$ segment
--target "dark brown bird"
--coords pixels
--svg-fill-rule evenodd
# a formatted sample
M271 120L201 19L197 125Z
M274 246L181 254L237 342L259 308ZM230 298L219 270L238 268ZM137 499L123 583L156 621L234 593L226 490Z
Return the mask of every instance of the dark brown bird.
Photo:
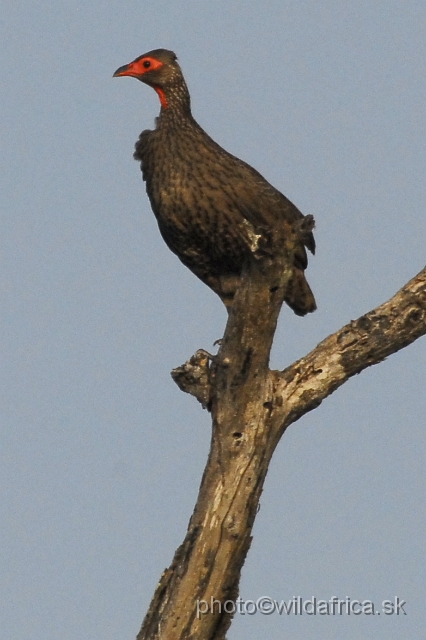
M134 158L141 162L141 168L148 195L162 235L167 245L189 269L215 292L229 309L240 280L242 267L250 252L253 233L262 235L262 229L274 228L303 219L303 214L283 195L269 183L251 166L227 152L209 137L194 119L191 113L189 92L175 54L169 50L159 49L144 54L115 72L113 76L132 76L154 88L160 98L161 108L155 130L144 130L135 146ZM315 299L303 273L307 266L306 247L314 254L315 243L312 233L307 233L295 254L293 276L284 299L297 315L302 316L316 309Z

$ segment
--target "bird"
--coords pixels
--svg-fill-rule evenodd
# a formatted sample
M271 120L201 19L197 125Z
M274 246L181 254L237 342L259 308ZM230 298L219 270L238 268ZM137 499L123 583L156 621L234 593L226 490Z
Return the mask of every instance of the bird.
M160 113L155 122L155 129L142 131L135 145L134 159L139 161L149 200L161 234L168 247L196 276L219 296L229 312L237 289L241 281L242 269L252 250L254 236L261 237L270 230L287 227L307 219L290 200L268 182L256 169L225 150L206 133L193 117L189 91L175 53L165 49L155 49L144 54L113 72L113 77L131 76L155 89L160 101ZM291 277L283 299L298 316L304 316L316 309L315 299L304 273L308 263L306 248L315 254L315 242L312 232L308 231L299 237L294 254Z

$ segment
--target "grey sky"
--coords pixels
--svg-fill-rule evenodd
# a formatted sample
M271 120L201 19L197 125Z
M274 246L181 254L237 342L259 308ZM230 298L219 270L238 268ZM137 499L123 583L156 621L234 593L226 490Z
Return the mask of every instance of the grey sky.
M0 595L0 627L3 639L133 639L161 574L184 536L207 455L210 435L209 416L174 386L168 371L222 335L227 316L218 298L179 263L162 242L131 152L141 130L151 127L159 109L156 93L133 79L112 79L113 70L154 47L175 49L189 85L195 119L226 149L252 164L304 212L316 216L317 255L311 259L307 275L318 302L319 311L301 320L283 308L271 365L283 368L340 326L385 301L425 265L425 144L426 6L421 0L231 2L227 1L23 2L16 0L1 8L1 183L2 401L0 471L2 491ZM270 468L241 585L243 599L304 597L370 599L378 602L398 596L407 601L407 616L237 616L228 639L421 639L425 632L425 343L424 339L351 381L285 434Z

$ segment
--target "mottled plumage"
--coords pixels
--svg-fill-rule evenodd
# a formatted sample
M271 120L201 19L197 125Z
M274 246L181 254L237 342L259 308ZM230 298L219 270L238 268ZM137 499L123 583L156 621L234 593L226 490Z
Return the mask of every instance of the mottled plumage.
M140 161L148 195L162 235L168 246L192 272L219 295L228 308L239 283L243 263L249 252L250 234L302 219L303 215L289 200L270 184L251 166L228 153L209 137L192 117L189 93L175 54L170 51L159 49L145 54L115 72L114 76L131 75L153 87L160 97L161 111L154 131L144 130L136 144L134 158ZM285 300L297 315L304 315L316 309L315 300L303 273L308 264L305 246L314 254L315 246L313 235L309 233L296 251L293 277L288 289Z

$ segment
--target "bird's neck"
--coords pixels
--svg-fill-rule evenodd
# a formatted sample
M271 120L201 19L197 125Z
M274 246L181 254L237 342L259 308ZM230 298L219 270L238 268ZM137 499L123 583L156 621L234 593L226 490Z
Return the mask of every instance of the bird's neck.
M165 124L173 121L190 119L192 118L191 114L190 97L188 89L184 80L181 77L178 82L169 85L165 87L154 87L159 97L161 105L160 117L159 118L160 123Z

